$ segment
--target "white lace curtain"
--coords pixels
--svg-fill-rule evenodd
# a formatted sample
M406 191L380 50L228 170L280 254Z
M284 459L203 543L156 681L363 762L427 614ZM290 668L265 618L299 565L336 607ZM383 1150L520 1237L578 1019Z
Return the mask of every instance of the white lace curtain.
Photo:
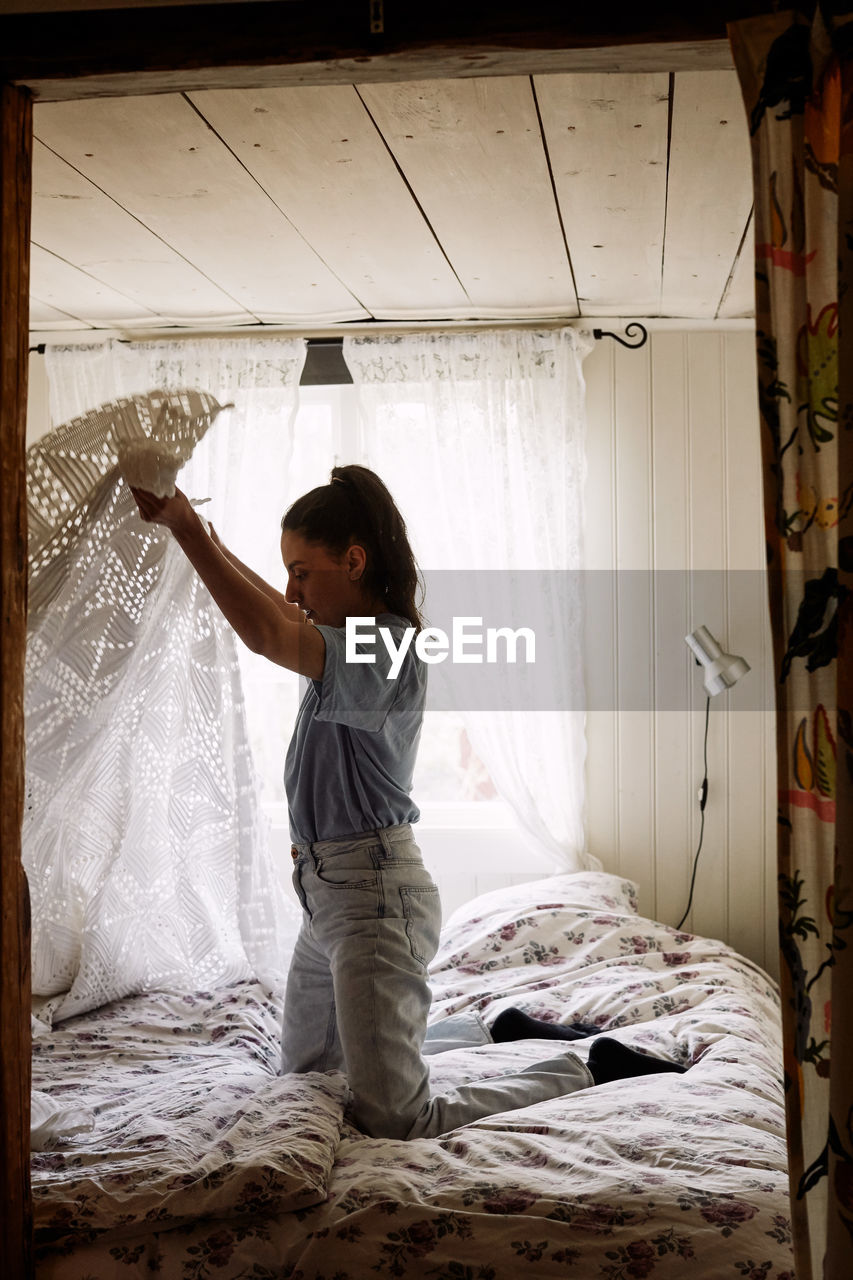
M152 390L194 387L210 392L222 404L234 404L235 410L202 440L179 477L178 484L193 498L210 498L217 529L237 553L261 573L281 574L276 531L290 486L299 377L305 357L305 342L298 338L255 339L241 338L126 343L114 341L94 347L48 347L46 354L51 421L55 426L107 401Z
M237 511L242 536L275 554L282 496L268 481L286 474L303 342L269 343L164 343L53 350L47 354L53 422L59 424L83 416L78 429L55 432L30 451L57 509L51 543L33 566L33 607L48 592L48 608L31 607L27 681L28 803L24 832L24 853L33 904L33 988L44 1000L39 1016L54 1021L133 992L153 988L196 989L254 975L280 986L298 925L298 913L285 897L269 854L249 745L235 638L168 533L143 526L116 469L107 416L86 413L95 406L158 388L163 393L194 385L237 407L203 435L179 481L193 496L214 498L224 536ZM250 423L254 448L244 447Z
M287 970L287 916L261 826L233 634L169 534L143 525L117 465L117 435L132 420L146 437L167 443L175 432L190 442L206 433L220 406L206 393L158 394L115 402L63 424L29 449L30 596L25 704L27 735L27 796L22 849L32 902L33 988L42 1021L59 1020L144 989L192 990L255 976L277 987Z
M401 506L423 569L463 571L465 580L453 584L456 598L471 600L466 612L477 617L495 586L494 571L536 571L537 589L549 596L544 619L560 629L563 660L549 669L551 709L503 709L498 695L483 710L471 710L461 688L457 688L458 705L474 749L526 830L559 871L601 865L585 852L584 795L585 752L581 588L585 430L582 361L591 344L586 336L565 328L548 330L497 330L473 333L433 333L344 339L344 356L357 387L367 451L365 462L380 472Z
M196 387L210 391L222 404L233 403L235 411L221 418L199 444L177 481L190 498L211 500L200 509L238 556L269 581L283 587L278 531L284 507L300 492L306 478L302 454L295 446L295 419L298 407L299 378L305 357L305 339L282 337L260 339L254 336L195 340L125 342L113 341L95 346L47 347L46 358L52 424L57 425L101 402L158 388ZM280 764L298 703L298 677L271 680L270 664L250 653L238 642L243 689L260 775L268 780L263 799L283 801ZM330 458L317 456L310 483L319 484L328 476Z

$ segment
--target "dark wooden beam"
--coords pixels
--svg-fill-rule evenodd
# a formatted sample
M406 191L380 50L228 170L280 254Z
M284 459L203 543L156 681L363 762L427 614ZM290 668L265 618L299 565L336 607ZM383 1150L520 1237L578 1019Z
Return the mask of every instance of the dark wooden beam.
M0 1199L4 1220L2 1269L4 1276L26 1278L32 1275L29 1163L30 1094L30 930L27 886L21 862L21 831L24 797L24 722L23 707L26 612L27 547L25 462L32 131L32 101L29 92L3 84L0 88L0 495L0 787L0 1109Z
M28 87L37 98L45 100L179 91L183 89L329 84L387 80L581 70L672 70L731 66L725 23L771 9L771 0L731 0L727 3L685 6L682 0L665 0L651 7L617 0L606 5L574 5L565 0L423 0L259 0L252 2L8 15L0 17L0 79Z

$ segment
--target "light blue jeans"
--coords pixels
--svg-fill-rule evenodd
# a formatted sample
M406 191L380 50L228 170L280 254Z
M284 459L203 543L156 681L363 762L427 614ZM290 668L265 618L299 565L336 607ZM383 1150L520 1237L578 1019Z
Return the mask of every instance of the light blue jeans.
M349 1119L369 1136L408 1139L438 1136L484 1116L515 1109L591 1086L594 1082L586 1065L570 1050L515 1072L432 1096L426 1054L493 1041L488 1029L477 1014L454 1015L426 1030L431 998L426 969L437 950L441 919L439 892L424 865L409 824L356 836L293 846L293 883L304 913L288 977L283 1022L282 1073L339 1070L347 1075L350 1092Z

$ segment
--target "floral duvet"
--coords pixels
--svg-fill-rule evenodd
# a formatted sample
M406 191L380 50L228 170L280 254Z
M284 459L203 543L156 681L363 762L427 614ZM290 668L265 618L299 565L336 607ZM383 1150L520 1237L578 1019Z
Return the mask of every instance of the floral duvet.
M431 969L434 1020L474 1006L490 1020L511 1004L547 1021L591 1023L627 1044L679 1060L689 1072L621 1081L475 1122L440 1138L403 1142L365 1138L344 1119L345 1079L337 1073L278 1078L280 1006L254 983L184 996L139 996L72 1020L34 1040L34 1085L76 1118L67 1138L32 1156L39 1278L46 1280L348 1280L403 1276L448 1280L642 1280L794 1280L790 1238L777 992L768 975L718 941L693 936L637 916L633 885L613 875L560 875L485 895L452 916ZM451 1051L429 1059L437 1088L498 1074L553 1054L554 1041L527 1041ZM584 1055L593 1039L570 1046Z

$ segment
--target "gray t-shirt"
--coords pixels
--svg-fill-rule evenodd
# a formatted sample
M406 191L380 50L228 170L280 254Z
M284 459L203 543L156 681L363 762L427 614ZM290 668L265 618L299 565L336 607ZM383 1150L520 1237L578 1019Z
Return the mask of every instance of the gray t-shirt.
M288 800L291 839L296 843L309 843L418 820L420 814L409 795L423 716L428 668L416 655L412 641L396 678L387 679L392 660L378 630L373 633L376 642L356 643L357 652L374 654L376 662L346 662L346 629L318 624L326 645L323 679L310 681L300 707L286 758L284 781ZM387 627L397 648L409 623L398 615L378 614L374 625Z

